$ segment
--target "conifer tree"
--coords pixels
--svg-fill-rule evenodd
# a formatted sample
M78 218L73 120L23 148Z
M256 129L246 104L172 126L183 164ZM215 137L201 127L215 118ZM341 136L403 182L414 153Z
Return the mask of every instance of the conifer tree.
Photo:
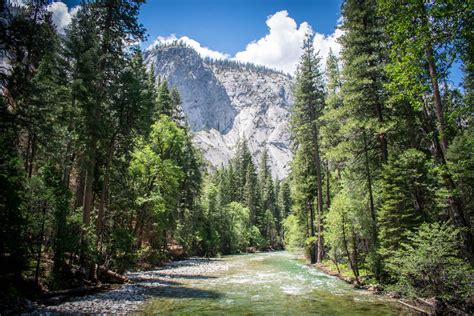
M178 90L176 86L173 86L170 91L170 95L172 102L173 109L171 118L180 126L183 127L187 127L187 123L185 115L182 106L182 102L181 97Z
M449 147L450 140L446 116L447 104L443 102L441 82L447 75L451 61L459 55L466 61L465 66L469 72L470 61L466 54L470 45L469 29L471 17L472 5L462 1L434 1L429 3L422 1L406 1L400 2L388 0L379 1L380 12L386 17L385 29L391 39L390 52L390 63L387 67L388 74L392 80L389 87L394 95L406 95L410 103L415 109L424 108L427 113L434 112L434 118L428 116L427 122L431 127L428 133L434 133L435 137L431 139L436 159L445 169L446 163L446 157ZM448 171L442 173L444 185L448 191L446 202L450 209L449 213L455 225L461 229L464 243L464 252L474 266L474 242L471 227L462 200L456 196L457 185ZM469 73L466 82L469 87Z
M257 175L256 173L255 166L251 160L247 167L243 198L244 205L249 209L250 213L250 221L251 225L256 225L257 221L257 217L259 204L259 198L258 194L259 192Z
M173 100L171 96L167 81L166 80L162 80L159 85L158 87L157 96L157 110L158 116L159 115L163 114L173 118L174 106L174 101L176 102L177 100Z
M381 188L381 197L382 203L380 208L379 221L380 228L379 232L380 246L380 252L383 258L390 257L400 247L401 243L407 242L407 236L418 229L419 225L430 220L430 215L434 208L434 200L429 188L432 181L429 177L426 159L424 154L414 149L409 149L400 155L390 160L388 164L384 166L382 173Z
M351 107L351 115L355 116L368 131L368 135L370 139L374 138L379 147L378 153L381 163L388 160L388 148L386 130L386 93L384 85L387 81L384 69L387 53L385 49L388 40L383 30L382 19L377 13L377 4L375 0L359 1L346 0L342 9L344 20L342 28L345 32L341 38L342 50L342 56L344 64L344 83L343 92L345 100Z
M68 45L74 67L73 74L77 83L90 86L82 91L79 103L83 110L85 121L84 135L85 149L83 156L83 190L84 194L82 203L83 209L83 223L89 225L93 198L93 184L95 180L95 172L100 142L103 138L104 126L99 124L104 118L107 109L106 105L110 100L110 93L115 82L111 79L116 78L122 71L124 64L125 51L129 43L143 38L144 34L143 26L137 22L137 17L141 4L141 0L129 0L118 2L111 0L96 2L86 2L74 19L68 33Z
M377 203L374 193L374 187L381 165L388 160L387 115L388 110L386 102L387 94L384 85L387 81L385 72L387 37L383 30L382 19L377 12L376 1L372 0L363 1L349 0L344 2L342 10L344 21L342 28L345 32L341 39L342 48L343 76L342 89L345 124L344 128L345 148L350 148L346 157L350 158L351 168L353 172L366 180L367 197L360 197L367 200L367 207L370 220L369 228L370 232L369 243L369 250L372 262L371 269L378 278L380 269L376 251L378 244L377 221Z
M325 97L322 74L320 68L320 60L314 49L313 44L312 35L308 34L305 39L303 45L303 53L297 70L295 84L295 103L292 110L291 123L293 136L297 147L297 151L304 151L311 156L311 162L314 166L314 174L310 173L305 174L306 181L310 178L315 178L316 182L317 210L317 243L312 246L311 262L322 262L324 251L324 246L322 233L323 229L322 216L323 218L322 178L320 138L320 117L324 107ZM314 236L314 215L312 201L306 201L305 209L309 207L311 232L311 236Z

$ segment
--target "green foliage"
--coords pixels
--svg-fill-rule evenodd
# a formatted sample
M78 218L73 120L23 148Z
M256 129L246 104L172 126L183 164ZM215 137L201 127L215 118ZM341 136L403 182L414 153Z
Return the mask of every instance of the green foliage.
M285 245L286 249L293 251L295 251L303 248L305 243L305 239L304 229L302 229L301 225L298 220L298 218L294 215L290 215L283 220L284 233L285 239L284 237Z
M19 273L24 267L25 263L26 247L27 246L24 234L27 222L23 210L22 206L24 199L24 183L23 179L24 175L21 166L21 160L16 149L16 140L15 133L12 122L12 117L8 112L2 98L0 98L0 203L0 215L2 219L0 222L0 259L7 271Z
M165 115L169 116L167 117L172 117L174 109L173 108L174 106L173 101L177 102L179 100L173 100L169 90L168 88L168 84L166 80L162 80L164 81L161 81L158 88L157 97L157 113Z
M129 230L122 228L116 228L112 233L110 248L110 253L113 259L112 265L113 269L121 273L134 266L139 256L139 254L134 251L136 240L135 236Z
M203 253L209 255L220 253L232 253L244 251L248 248L265 249L269 247L281 247L282 241L281 212L277 202L278 186L271 177L271 170L268 164L268 154L264 151L261 158L258 176L253 161L245 140L240 140L237 146L236 154L227 167L219 169L213 174L209 176L203 190L203 199L201 203L203 211L203 224L198 226L197 240ZM290 208L289 187L287 185L283 203L285 207Z
M388 164L384 166L380 185L382 191L380 197L382 202L379 214L379 223L380 253L385 257L398 248L402 242L405 242L408 235L419 227L421 223L427 221L430 217L430 212L434 206L433 196L430 186L433 182L429 175L429 162L424 154L414 149L409 149L401 154L401 155L390 160Z
M338 261L347 262L353 273L356 278L360 275L360 270L361 262L367 254L362 246L361 241L368 240L371 232L370 218L366 211L366 202L357 186L357 182L353 182L348 178L342 182L342 188L334 197L330 208L325 218L325 231L324 236L330 248L329 253L331 260ZM366 263L370 262L369 257Z
M474 134L470 131L466 131L455 138L452 143L447 154L447 166L449 171L457 185L455 193L458 198L462 198L465 204L466 211L465 215L471 224L471 230L474 226L474 185L473 187L474 179Z
M138 139L136 149L132 154L129 170L131 188L135 197L134 206L137 218L139 234L138 238L140 244L147 227L153 227L151 242L154 247L160 247L167 242L163 237L166 232L176 227L177 214L173 212L177 210L179 199L178 191L184 176L183 171L179 165L185 145L185 133L167 116L161 115L159 121L152 125L149 140Z
M347 261L348 239L348 233L350 230L349 226L353 223L348 216L351 216L352 207L350 198L347 192L341 191L336 195L332 201L332 204L328 212L325 217L325 225L326 229L324 235L326 242L330 249L329 257L337 260L343 257L345 257Z
M143 38L144 31L137 18L143 0L103 1L84 1L63 37L56 33L46 1L30 1L8 22L3 45L10 68L1 74L0 127L0 259L2 280L12 278L5 288L22 276L51 281L46 284L52 289L81 284L94 275L95 263L122 272L139 264L158 264L165 260L197 254L208 256L238 252L253 248L263 250L284 245L291 250L306 248L314 262L317 247L319 260L329 257L344 272L349 269L357 279L360 273L392 284L405 294L446 299L468 298L471 269L462 259L472 257L474 156L472 125L472 5L465 1L440 1L346 0L343 5L341 62L331 52L323 75L311 34L304 39L303 52L295 78L294 99L290 122L295 154L289 179L273 180L266 149L262 149L259 163L254 162L244 135L237 143L235 155L228 165L204 176L201 153L193 146L191 132L185 120L178 89L160 77L157 84L153 68L148 72L140 49L130 44ZM460 60L465 71L464 93L448 86L448 74L454 60ZM72 281L72 267L87 273ZM458 229L441 223L449 218ZM464 243L463 251L458 251L461 239Z
M390 51L390 63L385 67L392 80L388 86L393 95L409 100L413 107L420 108L424 105L422 96L432 88L426 62L433 57L440 72L440 77L445 76L452 60L459 52L459 46L469 43L462 38L465 34L465 28L469 28L469 4L464 1L434 1L429 3L425 2L382 0L377 3L381 15L385 17L384 27L391 40ZM430 56L429 50L434 50L434 56Z
M422 297L435 297L447 300L457 300L466 298L472 295L471 279L472 269L469 264L459 257L459 251L460 247L459 238L460 231L447 223L435 223L431 224L422 224L416 232L408 235L408 242L401 244L401 249L397 250L393 257L389 259L387 266L388 270L397 281L396 288L408 295Z
M221 239L224 243L223 249L228 249L228 253L234 253L238 251L244 251L249 246L250 232L249 209L244 207L238 202L232 202L224 207L223 211L224 219L223 217L224 226L228 227L221 232Z

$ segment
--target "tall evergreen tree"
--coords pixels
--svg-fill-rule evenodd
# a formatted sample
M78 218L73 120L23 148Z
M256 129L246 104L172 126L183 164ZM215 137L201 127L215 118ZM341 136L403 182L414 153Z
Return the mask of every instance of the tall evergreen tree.
M431 2L417 1L405 1L401 3L389 0L384 0L379 3L380 11L386 18L385 28L390 37L392 44L390 48L390 63L387 68L389 74L392 80L390 87L393 94L405 94L414 108L426 108L427 112L434 112L434 118L428 117L428 124L433 125L430 132L436 135L432 139L435 156L444 168L450 141L446 117L446 105L443 101L442 92L440 85L441 80L446 77L451 61L460 54L466 61L466 67L470 65L465 53L469 46L469 37L466 38L466 26L468 29L472 6L464 1L435 1ZM449 193L446 199L450 209L449 213L455 225L463 230L464 253L474 265L474 243L472 235L472 228L468 220L461 200L455 194L457 185L448 171L442 173L444 184Z
M303 45L303 53L297 70L295 84L295 103L292 110L291 122L292 128L292 133L298 150L301 151L306 149L311 158L315 174L306 174L305 177L315 177L316 182L317 210L317 243L313 247L313 252L311 256L311 262L322 262L324 251L323 234L322 236L323 225L322 221L323 213L322 170L321 163L320 132L320 117L324 107L325 101L325 94L322 75L320 68L320 60L314 50L313 43L313 36L309 33L305 39ZM307 204L310 209L311 217L310 215L311 235L314 236L314 218L312 201Z
M371 220L370 227L370 251L372 255L374 264L371 269L379 276L379 266L376 251L378 246L377 237L377 207L374 192L374 184L377 179L377 172L383 163L388 160L387 119L387 107L386 103L387 93L383 85L387 82L384 66L386 62L386 48L388 41L383 29L382 20L377 11L376 1L372 0L363 1L355 0L348 0L344 2L342 11L344 18L342 28L345 32L341 38L342 50L342 62L344 62L342 91L344 99L344 110L346 118L346 124L351 128L347 132L347 139L352 152L351 157L354 161L353 170L366 179L366 183L368 195L368 208Z

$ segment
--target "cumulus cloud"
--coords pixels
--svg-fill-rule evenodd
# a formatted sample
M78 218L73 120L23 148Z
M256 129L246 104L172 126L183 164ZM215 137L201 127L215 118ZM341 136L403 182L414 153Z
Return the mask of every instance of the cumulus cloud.
M341 47L337 40L344 32L337 28L332 34L328 35L314 32L308 23L304 22L298 25L294 19L290 17L287 11L283 10L275 13L267 18L266 23L268 27L268 34L260 39L247 44L245 50L238 52L232 58L227 54L204 47L198 42L186 36L178 38L174 35L165 37L161 36L148 48L152 48L162 43L169 44L175 41L181 41L187 44L193 48L203 57L210 57L216 59L229 59L257 64L286 72L292 74L295 72L302 50L303 40L308 32L312 32L314 36L314 47L321 58L321 65L324 69L328 55L331 50L338 57L340 53Z
M160 36L152 43L148 49L155 47L161 44L169 44L178 41L182 42L188 45L194 49L202 57L207 57L215 59L229 59L230 55L221 52L215 51L203 46L198 42L186 36L181 36L183 37L178 38L174 35L164 37Z
M308 23L304 22L298 26L294 19L288 16L287 10L278 12L267 18L266 23L269 29L269 33L262 38L247 45L244 51L239 52L235 55L235 59L239 61L257 63L268 67L283 70L292 74L296 68L296 63L301 53L301 47L306 33L312 30Z
M289 16L287 10L277 12L273 15L268 17L266 23L269 29L268 34L262 38L247 45L245 50L237 53L235 59L241 61L254 63L281 70L292 74L296 69L298 61L301 55L301 49L305 35L309 32L313 32L310 25L305 21L298 26L295 20ZM322 60L323 67L330 49L337 55L340 53L340 45L336 42L338 37L342 34L342 30L336 30L331 36L314 32L314 48L319 51Z
M55 24L59 33L64 33L65 28L71 23L72 19L81 7L79 5L69 9L67 5L61 1L56 1L48 5L48 9L52 14L53 23ZM14 6L18 6L22 7L26 6L26 0L11 0L11 4Z
M48 6L48 11L52 12L52 16L53 22L57 28L59 33L64 33L64 29L71 23L72 19L77 13L81 6L76 6L70 9L68 7L64 2L58 1L59 2L54 2Z
M340 56L341 46L336 40L343 34L343 31L337 28L334 33L330 35L326 36L323 34L315 33L314 37L314 41L313 45L316 51L319 51L319 55L321 58L321 66L325 69L326 61L330 51L335 55L339 57Z

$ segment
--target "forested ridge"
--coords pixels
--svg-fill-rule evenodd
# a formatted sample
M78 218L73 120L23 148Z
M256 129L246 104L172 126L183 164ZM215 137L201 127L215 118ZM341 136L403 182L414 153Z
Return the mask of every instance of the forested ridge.
M294 157L288 178L273 179L265 147L258 162L253 160L243 134L228 165L211 171L193 142L178 90L146 66L137 42L145 38L145 29L137 20L143 0L84 1L63 35L54 27L47 0L30 0L2 25L2 48L8 62L1 70L0 129L0 304L7 304L21 296L34 297L44 292L121 280L120 274L128 270L149 267L194 255L210 257L226 254L282 249L303 249L309 260L355 278L355 283L380 284L386 290L413 297L433 297L462 306L472 295L474 182L473 75L472 3L468 1L439 1L345 0L342 7L342 51L339 58L331 52L324 66L307 33L294 81L294 100L290 120ZM450 69L460 64L463 72L462 87L456 87L450 80Z

